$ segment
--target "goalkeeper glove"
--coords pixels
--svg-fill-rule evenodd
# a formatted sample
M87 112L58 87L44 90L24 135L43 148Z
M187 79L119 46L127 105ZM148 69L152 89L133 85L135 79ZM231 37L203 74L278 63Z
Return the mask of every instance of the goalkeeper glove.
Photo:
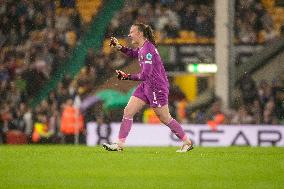
M114 37L112 37L110 38L110 42L109 46L112 47L117 48L115 49L121 50L122 46L123 45L119 44L118 40Z
M121 80L130 80L130 74L127 74L120 70L116 70L117 76L118 79Z

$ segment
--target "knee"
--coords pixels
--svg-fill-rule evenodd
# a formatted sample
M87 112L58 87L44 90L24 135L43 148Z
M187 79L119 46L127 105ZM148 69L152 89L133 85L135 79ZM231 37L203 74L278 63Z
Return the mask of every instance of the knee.
M124 109L124 112L123 117L129 118L133 118L135 114L135 112L133 112L130 108L126 106Z
M172 118L171 115L167 114L156 114L161 122L166 125L169 123Z

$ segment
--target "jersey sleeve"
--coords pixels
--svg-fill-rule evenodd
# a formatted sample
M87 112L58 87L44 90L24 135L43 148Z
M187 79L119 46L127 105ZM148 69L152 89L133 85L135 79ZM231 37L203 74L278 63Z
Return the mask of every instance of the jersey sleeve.
M144 49L142 54L143 58L144 59L140 62L143 64L143 68L140 73L136 74L131 74L130 77L131 80L140 81L144 81L150 76L151 76L153 69L153 60L154 54L152 53L156 52L150 47L148 47Z
M127 47L121 46L123 47L119 50L128 56L130 57L137 58L138 58L138 49L132 49Z

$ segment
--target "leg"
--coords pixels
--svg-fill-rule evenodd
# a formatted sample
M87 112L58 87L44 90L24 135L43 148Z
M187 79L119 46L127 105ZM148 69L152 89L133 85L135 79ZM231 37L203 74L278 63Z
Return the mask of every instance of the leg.
M163 123L168 126L171 130L178 138L184 142L184 144L191 145L192 145L192 142L189 140L181 126L176 120L171 117L168 106L167 104L161 107L157 107L153 108L154 111L162 123Z
M146 102L137 97L133 96L131 96L131 97L126 107L125 106L122 122L120 128L118 139L118 142L116 143L110 144L104 143L103 146L106 150L111 151L122 151L125 141L130 131L132 124L134 115L143 108L143 107L146 103Z
M136 89L133 93L126 107L125 107L122 121L118 137L118 142L116 143L110 144L104 143L103 146L106 150L111 151L121 151L123 148L126 139L131 129L132 124L134 115L143 108L144 105L149 103L147 98L145 95L144 83L140 83Z
M134 115L141 110L146 103L138 97L132 96L131 97L126 107L125 107L122 121L119 133L119 138L118 136L119 142L119 143L123 144L125 141L126 137L127 137L132 125Z

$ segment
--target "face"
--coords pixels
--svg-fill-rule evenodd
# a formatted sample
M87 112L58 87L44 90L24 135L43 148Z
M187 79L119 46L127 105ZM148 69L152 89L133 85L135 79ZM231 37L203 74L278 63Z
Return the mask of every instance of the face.
M132 42L132 44L136 45L140 43L139 42L142 38L143 40L143 33L138 30L138 27L133 25L132 27L131 25L130 31L128 37L130 37L130 38Z

